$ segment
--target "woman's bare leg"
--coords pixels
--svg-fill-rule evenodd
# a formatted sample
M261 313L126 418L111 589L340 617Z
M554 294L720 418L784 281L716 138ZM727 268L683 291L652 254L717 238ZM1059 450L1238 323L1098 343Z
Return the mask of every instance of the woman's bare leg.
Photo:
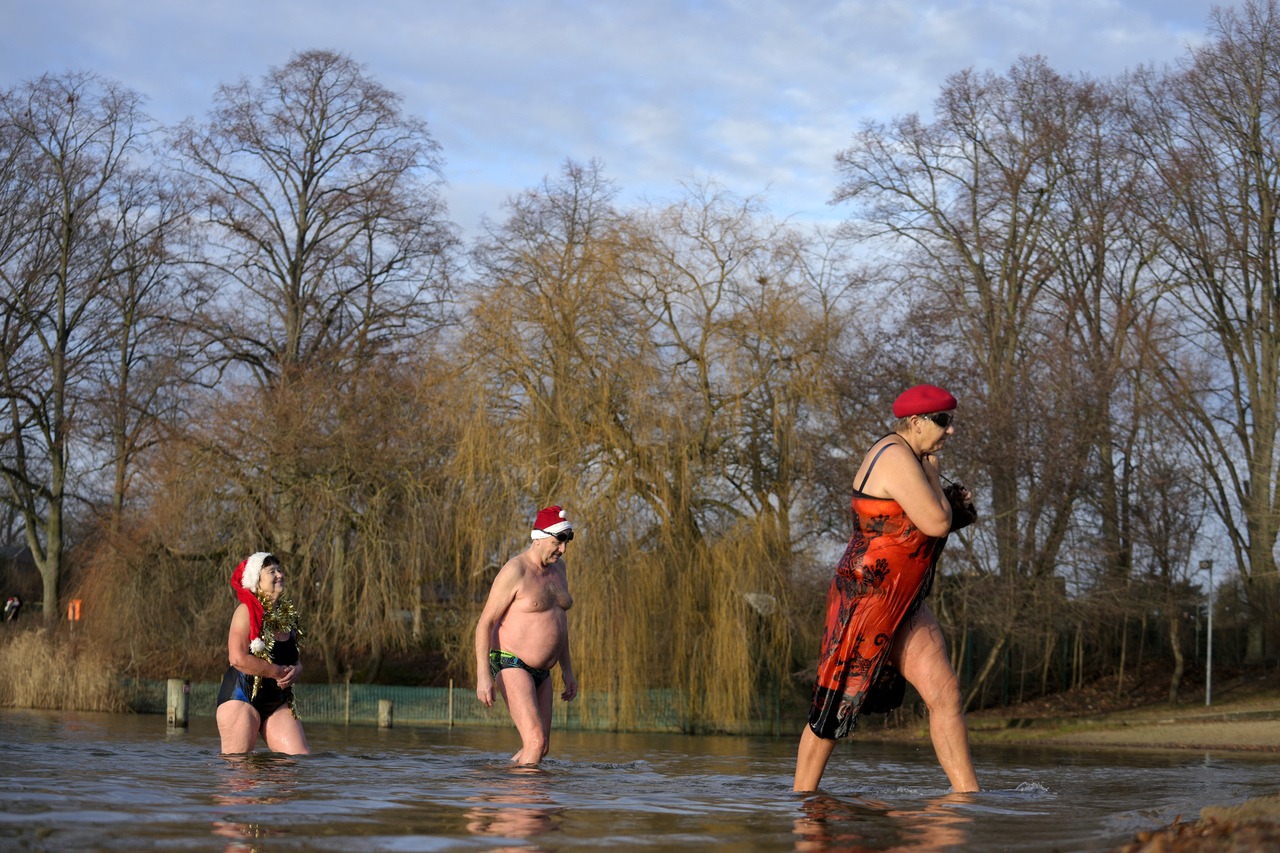
M221 749L223 754L239 754L251 752L256 743L261 723L260 716L251 704L237 700L229 700L216 707L216 718L221 738Z
M937 757L954 790L958 792L980 791L972 760L958 679L946 655L945 641L940 628L928 607L922 605L913 618L901 625L895 635L890 655L891 662L918 691L928 708L930 733Z
M799 745L793 791L810 792L816 790L824 772L827 763L837 741L833 739L819 738L806 723Z
M309 755L310 751L301 722L294 717L288 705L286 704L278 708L263 724L263 736L269 748L274 752L293 755Z

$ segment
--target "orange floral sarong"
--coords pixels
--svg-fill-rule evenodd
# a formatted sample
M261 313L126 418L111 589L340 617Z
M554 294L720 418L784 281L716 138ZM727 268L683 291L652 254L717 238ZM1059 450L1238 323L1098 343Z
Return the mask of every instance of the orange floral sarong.
M855 490L851 504L855 529L836 569L827 597L827 614L809 723L816 736L832 740L847 736L854 730L858 713L887 660L893 636L903 619L913 614L930 589L935 565L947 538L928 537L913 524L896 501L866 496Z

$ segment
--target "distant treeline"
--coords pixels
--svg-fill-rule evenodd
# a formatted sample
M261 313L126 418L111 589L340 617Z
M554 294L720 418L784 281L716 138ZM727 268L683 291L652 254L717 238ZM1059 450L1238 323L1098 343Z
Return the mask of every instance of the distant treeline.
M1275 660L1280 607L1276 562L1280 335L1280 12L1273 0L1215 12L1207 39L1169 69L1139 68L1115 80L1065 75L1030 57L1002 73L962 70L942 82L933 115L862 124L836 161L840 229L801 228L712 182L676 186L667 200L625 206L602 164L573 162L519 193L472 239L462 240L441 199L443 153L428 128L350 57L309 50L261 77L220 86L204 118L164 129L145 117L141 95L89 73L53 73L0 92L0 465L6 478L4 544L30 547L42 578L45 616L59 620L70 597L83 600L83 626L124 674L197 676L224 667L232 567L254 550L274 551L308 627L308 660L334 680L375 680L388 652L434 651L460 680L469 677L473 623L497 567L524 546L537 507L560 502L579 532L568 552L573 652L582 686L624 698L642 689L685 688L690 719L733 725L764 695L804 694L819 642L826 582L847 536L851 472L888 423L892 398L919 381L944 385L960 399L958 433L948 444L943 471L976 492L982 520L949 543L931 601L974 702L991 701L1006 666L1026 697L1168 657L1180 679L1208 605L1200 561L1212 558L1219 594L1215 622L1239 662Z

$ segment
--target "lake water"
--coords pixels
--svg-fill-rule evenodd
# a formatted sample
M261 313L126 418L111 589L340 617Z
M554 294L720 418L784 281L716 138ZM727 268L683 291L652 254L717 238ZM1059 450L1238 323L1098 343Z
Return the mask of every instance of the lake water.
M975 753L983 794L952 795L928 745L842 742L831 760L821 795L799 796L790 792L796 737L770 738L553 732L551 758L539 769L510 767L506 759L519 745L514 730L307 725L313 756L294 759L261 752L248 758L221 758L213 719L194 718L189 730L167 731L163 716L0 710L0 850L259 851L568 851L572 850L857 851L1107 851L1146 829L1197 817L1202 804L1238 802L1280 789L1280 767L1274 757L1178 752L976 746Z

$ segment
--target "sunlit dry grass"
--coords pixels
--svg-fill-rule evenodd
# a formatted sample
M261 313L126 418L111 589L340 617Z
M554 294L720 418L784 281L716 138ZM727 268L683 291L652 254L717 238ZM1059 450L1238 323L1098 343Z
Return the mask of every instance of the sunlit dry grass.
M104 711L123 711L125 706L115 670L108 656L95 644L51 636L44 630L27 630L19 632L0 647L0 702L3 706L59 710Z

